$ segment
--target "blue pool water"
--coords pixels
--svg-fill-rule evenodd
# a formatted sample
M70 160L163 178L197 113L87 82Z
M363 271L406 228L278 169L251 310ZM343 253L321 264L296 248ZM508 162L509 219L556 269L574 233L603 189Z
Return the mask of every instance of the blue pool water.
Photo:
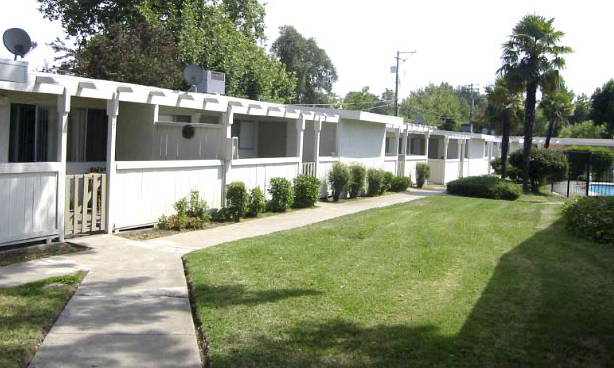
M600 195L605 196L614 196L614 184L590 184L590 191L591 191Z

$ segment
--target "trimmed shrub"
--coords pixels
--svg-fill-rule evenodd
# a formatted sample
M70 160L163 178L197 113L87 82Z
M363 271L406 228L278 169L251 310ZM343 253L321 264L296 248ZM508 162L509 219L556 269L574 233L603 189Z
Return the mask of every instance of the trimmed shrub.
M426 163L418 163L416 166L416 183L418 188L422 188L430 176L430 166Z
M601 196L597 197L578 197L566 203L563 208L563 215L566 227L573 235L602 243L608 243L614 245L614 213L614 197Z
M177 201L173 206L177 213L168 217L162 215L158 221L158 227L161 229L170 229L179 231L185 229L203 229L210 221L210 215L208 211L206 201L199 199L199 192L193 189L190 193L190 197L185 197Z
M233 220L237 222L245 215L247 203L247 191L243 182L236 181L231 183L227 185L226 196L227 207L230 215Z
M271 211L276 212L284 212L292 205L293 201L293 192L291 182L286 179L281 177L271 178L269 183L270 185L268 191L271 196L271 200L268 202L268 206Z
M332 188L333 200L338 201L341 194L346 191L350 182L350 174L349 170L347 166L341 162L335 162L332 167L329 173L328 177L330 184Z
M410 177L398 176L393 178L391 182L391 186L390 190L396 192L402 192L407 190L412 184Z
M360 194L360 192L364 189L365 185L366 173L366 169L363 164L356 163L349 166L350 176L349 190L349 194L350 198L357 198Z
M520 178L522 177L522 171L515 167L509 164L509 158L508 161L506 169L506 177L514 181L516 181ZM490 164L493 170L497 175L501 175L501 159L502 158L498 157L493 159Z
M317 200L318 200L321 182L315 176L303 174L298 176L293 180L294 188L294 197L293 206L296 208L305 208L314 206Z
M463 196L485 198L511 200L515 200L521 195L521 188L517 185L494 176L476 176L463 178L452 181L447 184L447 193Z
M394 176L393 174L389 172L382 169L381 171L382 179L382 183L380 189L380 194L382 194L390 190L392 180L393 180Z
M535 193L539 193L539 187L551 181L558 181L562 180L566 177L568 169L567 157L561 152L545 149L533 148L531 154L530 179L532 191ZM509 164L522 172L523 151L519 150L511 154L509 158Z
M377 169L369 169L367 172L367 180L368 184L367 193L368 196L375 196L380 194L380 190L382 183L382 172Z
M231 220L232 218L231 214L228 208L222 208L218 209L213 209L211 213L211 220L215 222L227 222Z
M261 187L256 187L250 190L248 197L248 202L246 214L247 217L257 217L259 214L264 212L266 208L266 202L264 194L260 188Z

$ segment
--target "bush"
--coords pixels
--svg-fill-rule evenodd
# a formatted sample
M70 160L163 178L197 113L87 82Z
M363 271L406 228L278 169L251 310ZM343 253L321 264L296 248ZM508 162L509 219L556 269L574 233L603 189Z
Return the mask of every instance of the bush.
M506 177L514 181L516 181L520 178L522 177L522 171L515 167L511 165L510 166L509 159L508 158L508 163L506 169ZM501 157L496 157L498 158L494 158L491 162L491 166L496 175L501 175Z
M291 182L286 179L281 177L275 178L270 178L270 186L268 189L269 194L271 195L271 199L268 203L269 209L274 212L284 212L292 205L293 201L293 192Z
M338 201L342 193L347 190L348 186L350 182L350 174L349 170L347 166L341 162L335 162L332 167L329 173L328 177L330 184L332 188L332 192L334 201Z
M430 176L430 166L426 163L418 163L416 166L416 183L418 188L422 188Z
M248 202L246 214L247 217L257 217L259 214L264 212L266 208L266 203L264 194L260 188L261 187L256 187L250 190L248 197Z
M294 186L294 199L293 203L294 207L299 208L306 208L314 206L319 196L320 187L321 183L316 177L312 175L308 175L304 174L296 177L293 182Z
M595 181L600 181L604 178L607 178L614 163L614 152L604 147L577 146L573 146L566 149L570 153L568 157L570 174L573 178L586 173L586 164L588 160L588 153L590 153L591 169L595 176Z
M563 153L547 149L533 148L531 153L530 178L531 187L533 192L538 193L539 187L550 181L558 181L562 180L566 177L568 169L567 158ZM519 150L511 154L508 162L522 173L523 150Z
M367 193L368 196L375 196L380 194L380 190L382 183L382 172L377 169L369 169L367 173L367 180L368 184Z
M247 203L247 193L244 182L238 182L233 182L227 185L226 196L226 201L228 210L231 217L236 223L245 215Z
M212 210L211 215L211 220L215 222L226 222L231 220L232 218L231 214L228 208L222 208L220 209L216 209Z
M210 215L208 211L206 201L199 199L199 192L193 189L190 193L190 197L185 197L177 201L173 206L177 213L168 217L164 215L161 216L158 221L158 227L161 229L170 229L179 231L185 229L203 229L210 221Z
M393 181L394 176L393 174L387 171L383 170L381 170L382 180L380 190L380 194L382 194L389 190L390 190L392 179Z
M366 168L362 164L356 163L349 166L350 176L349 190L349 194L350 198L357 198L360 194L360 192L365 188Z
M614 214L614 197L600 196L602 197L579 197L566 203L563 208L563 215L566 227L570 232L576 236L589 239L597 242L604 243L614 244Z
M405 191L412 185L411 180L409 177L399 176L392 178L391 186L390 190L396 192L401 192Z
M515 200L521 195L521 188L517 185L494 176L476 176L463 178L452 181L447 184L447 192L451 194L472 197L487 198L496 199Z

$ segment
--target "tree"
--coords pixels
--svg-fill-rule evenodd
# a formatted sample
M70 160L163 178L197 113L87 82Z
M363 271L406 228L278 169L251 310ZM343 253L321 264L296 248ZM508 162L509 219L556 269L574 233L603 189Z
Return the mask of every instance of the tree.
M120 23L125 34L133 32L143 23L162 28L170 34L178 48L178 60L181 65L197 64L206 70L213 70L226 73L226 94L260 100L287 102L291 100L296 86L295 79L287 73L284 65L273 58L258 44L264 42L264 7L256 0L233 0L213 1L191 0L138 0L134 1L120 0L87 0L83 1L61 0L38 0L42 14L49 19L60 19L68 35L77 39L77 47L73 55L84 53L90 42L95 42L98 36L108 36L115 25ZM72 65L79 68L80 59L73 59ZM130 80L138 79L138 75L131 75ZM123 54L112 56L117 59L121 59ZM135 74L148 72L136 69ZM108 52L115 52L118 48L110 48Z
M322 104L327 102L327 94L331 93L333 83L337 81L337 75L336 70L332 62L324 50L319 48L314 38L305 39L293 26L286 25L279 28L281 34L272 45L271 50L278 60L283 63L288 71L294 73L297 79L296 94L293 100L294 103L303 104Z
M549 182L553 182L562 180L566 177L568 170L568 162L566 156L562 152L545 149L537 148L532 150L530 159L532 163L530 174L530 188L535 193L539 193L539 188ZM523 167L524 157L524 151L516 151L510 155L510 165L519 169Z
M559 122L565 122L572 113L574 108L573 101L574 95L572 91L568 91L561 78L560 84L553 93L545 93L539 105L548 121L548 128L544 147L549 148L551 137L553 136Z
M76 50L64 49L72 58L64 62L58 69L63 70L68 70L86 77L157 86L172 89L179 89L184 87L182 76L182 67L178 60L179 50L171 35L160 26L155 26L145 23L140 23L130 30L119 24L113 25L104 34L94 36L82 47ZM56 45L56 50L60 51Z
M446 127L452 130L458 130L460 123L469 121L469 116L470 106L466 99L460 97L456 90L449 83L442 83L438 85L431 84L421 89L411 92L410 96L402 101L400 108L401 115L412 120L419 116L423 117L425 123L440 128Z
M495 118L502 122L501 168L501 177L504 178L507 176L507 161L509 149L509 143L510 129L512 122L517 122L522 115L522 99L519 88L509 83L507 79L500 77L495 81L495 84L486 88L486 95L488 103L490 107L489 112Z
M591 97L591 103L592 111L589 118L594 121L595 124L600 125L604 125L608 136L614 135L614 79L611 79L600 88L597 88Z
M576 97L574 104L574 110L573 114L569 119L570 124L576 124L581 123L589 119L589 116L591 112L591 102L586 94L581 94Z
M605 136L605 127L602 125L596 125L592 120L587 120L583 122L566 126L562 128L558 135L559 137L570 138L601 138Z
M525 108L523 171L523 189L529 192L530 166L537 89L540 85L544 90L550 90L556 85L558 77L558 70L565 68L565 61L562 55L573 52L571 48L559 45L560 39L564 36L564 32L555 30L553 26L554 18L547 20L544 16L534 15L525 15L513 29L513 33L507 42L503 44L503 50L502 57L503 65L498 72L515 83L524 85L526 93Z
M364 86L360 91L356 91L348 92L343 100L342 108L348 110L353 110L372 111L376 108L385 104L380 100L378 96L370 92L368 86Z

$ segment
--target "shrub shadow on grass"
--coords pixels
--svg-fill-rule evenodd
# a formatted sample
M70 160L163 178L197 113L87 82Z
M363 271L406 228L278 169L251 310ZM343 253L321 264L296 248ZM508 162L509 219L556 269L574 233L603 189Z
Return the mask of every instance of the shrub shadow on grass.
M492 275L458 333L442 333L439 326L402 324L366 326L351 320L351 316L341 316L332 320L296 321L292 327L276 333L248 336L236 348L221 352L212 351L213 367L369 367L496 366L500 367L537 366L577 367L584 366L611 366L614 362L614 277L614 253L610 247L578 240L565 234L560 220L529 238L501 257ZM273 302L287 292L258 295L251 295L238 286L223 290L200 290L209 298L208 307L267 301ZM290 291L290 296L303 293Z
M255 305L265 303L271 303L289 298L318 295L323 292L310 289L275 289L259 291L254 291L248 290L244 285L226 285L220 286L198 285L195 288L192 284L195 295L200 296L199 301L200 305L208 308L223 308L236 305Z

